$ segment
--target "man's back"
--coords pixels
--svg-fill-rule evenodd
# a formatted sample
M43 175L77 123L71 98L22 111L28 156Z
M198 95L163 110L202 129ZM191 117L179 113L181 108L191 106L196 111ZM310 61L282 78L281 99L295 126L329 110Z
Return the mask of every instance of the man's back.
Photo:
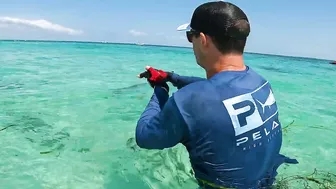
M178 27L179 32L185 30L187 39L192 45L197 64L205 70L208 79L178 76L154 71L148 67L149 73L148 80L154 88L154 94L138 122L136 132L137 144L141 147L149 149L160 149L172 147L178 143L183 143L189 152L191 161L196 177L203 188L217 188L212 185L234 188L266 188L274 182L277 168L283 163L298 163L295 159L291 159L279 154L282 141L281 125L278 118L278 110L270 84L262 77L245 65L243 55L246 43L251 30L250 23L244 11L232 3L220 1L206 2L196 8L189 24L184 24ZM165 82L169 81L180 90L168 99L169 88Z
M196 82L184 87L174 94L174 99L179 110L185 121L188 128L188 135L183 142L189 152L191 161L196 177L200 182L205 181L218 185L230 187L257 187L259 183L266 182L266 177L272 177L273 169L280 165L283 161L282 157L279 153L282 141L281 125L278 119L278 111L274 96L269 83L254 71L247 67L247 71L225 71L217 74L208 80Z

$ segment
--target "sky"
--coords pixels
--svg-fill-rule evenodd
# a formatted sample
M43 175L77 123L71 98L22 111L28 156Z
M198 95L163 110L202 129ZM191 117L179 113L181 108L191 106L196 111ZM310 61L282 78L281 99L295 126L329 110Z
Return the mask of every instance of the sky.
M201 0L135 0L131 1L113 0L36 0L0 0L0 39L50 40L95 41L102 41L124 43L142 43L159 45L190 46L185 36L185 32L176 31L178 26L189 22L193 12L198 5L209 1ZM285 0L278 1L264 0L232 0L231 2L240 7L248 16L251 26L251 33L247 41L246 51L260 53L330 59L336 59L336 0L305 1Z

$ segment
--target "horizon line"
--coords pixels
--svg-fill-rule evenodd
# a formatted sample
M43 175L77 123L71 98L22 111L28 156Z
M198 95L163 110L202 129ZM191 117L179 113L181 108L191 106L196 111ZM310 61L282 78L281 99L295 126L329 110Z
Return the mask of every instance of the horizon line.
M185 46L171 45L153 44L139 43L133 42L135 43L127 42L119 42L99 41L88 41L82 40L84 41L66 40L39 40L27 39L29 40L21 39L0 39L0 43L2 41L9 41L16 42L14 41L25 42L51 42L70 43L86 43L105 44L111 44L130 45L146 46L161 47L166 47L181 48L192 49L192 47ZM332 60L326 59L313 57L297 56L290 55L276 54L265 53L257 52L250 52L246 51L243 53L250 54L264 55L282 57L295 58L299 58L315 60L330 61L334 61Z

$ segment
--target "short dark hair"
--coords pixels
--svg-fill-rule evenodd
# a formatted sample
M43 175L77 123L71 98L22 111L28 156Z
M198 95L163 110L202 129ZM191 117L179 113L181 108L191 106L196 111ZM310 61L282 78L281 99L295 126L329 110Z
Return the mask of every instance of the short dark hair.
M242 54L245 48L246 42L250 32L250 26L249 21L246 15L240 8L233 4L228 2L219 1L217 2L211 2L205 3L196 8L193 14L190 27L194 30L201 32L211 37L214 43L218 50L224 54L229 53L235 53Z

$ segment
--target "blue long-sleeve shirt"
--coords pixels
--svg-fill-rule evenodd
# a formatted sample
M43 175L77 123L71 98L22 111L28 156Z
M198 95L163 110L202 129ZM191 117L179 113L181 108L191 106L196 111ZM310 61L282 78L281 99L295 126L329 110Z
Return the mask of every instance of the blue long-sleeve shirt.
M275 99L269 82L248 67L245 71L225 71L217 74L209 79L173 75L173 84L180 89L170 97L164 89L156 87L150 101L138 122L136 130L136 141L140 147L148 149L162 149L172 147L179 143L185 145L189 153L191 164L195 173L195 177L200 181L206 181L220 186L242 188L256 188L273 184L277 168L283 163L299 163L295 160L279 154L282 142L281 124L278 118L278 111Z
M176 145L177 143L182 142L183 138L187 133L183 128L187 128L184 121L182 116L178 110L175 102L173 98L170 98L168 103L167 103L169 96L166 90L159 87L155 87L152 97L140 119L136 130L136 140L139 147L150 149L161 149L171 147ZM171 79L173 85L180 89L189 84L199 81L205 80L205 78L195 77L180 76L176 74L172 74ZM173 119L175 122L172 126L172 121ZM157 141L159 142L152 142Z
M173 85L179 89L183 88L183 87L188 85L192 83L194 83L200 81L204 81L207 79L199 77L185 76L181 76L177 74L173 73L170 78Z

